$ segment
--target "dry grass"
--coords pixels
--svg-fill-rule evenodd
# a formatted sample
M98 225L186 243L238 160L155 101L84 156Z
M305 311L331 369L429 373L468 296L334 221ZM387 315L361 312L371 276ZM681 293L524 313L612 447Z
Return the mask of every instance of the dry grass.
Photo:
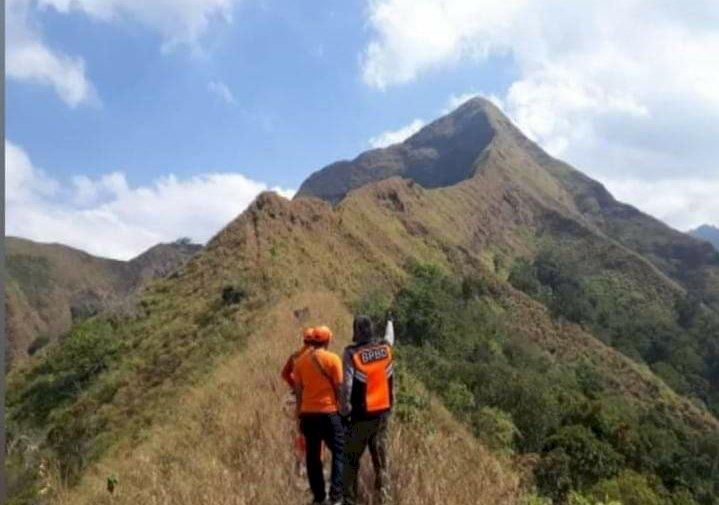
M198 328L198 319L217 312L212 305L225 283L249 287L256 295L243 310L254 331L243 350L224 358L202 383L186 391L182 376L169 374L143 398L133 394L144 386L143 374L128 374L132 388L124 387L104 409L118 405L123 408L112 411L109 433L122 441L84 474L81 483L71 490L53 486L57 504L221 504L302 502L306 497L302 492L303 483L291 478L290 423L283 411L286 391L277 374L286 356L298 345L299 322L293 316L294 309L310 308L310 323L328 323L342 335L348 334L350 318L342 302L352 300L368 286L378 286L388 291L402 283L404 261L411 257L452 267L448 251L465 252L466 261L475 260L488 249L483 244L516 244L521 234L497 230L531 225L531 207L522 203L518 211L504 205L501 191L480 192L475 179L445 190L425 191L399 180L389 180L378 186L363 188L334 210L319 200L288 201L266 194L221 233L175 278L158 283L149 293L151 314L142 322L148 349L161 357L163 348L207 337L216 327ZM397 503L513 503L519 493L518 477L479 444L436 403L426 413L431 428L395 423L393 428L392 459ZM602 360L617 353L575 328L556 329L547 313L516 293L509 297L512 319L520 326L516 329L568 365L584 354ZM623 360L615 359L611 371L619 383L637 380L642 387L647 381ZM137 445L123 434L126 427L142 416L153 421ZM491 172L481 179L484 189L502 188L502 181ZM111 497L104 488L109 474L119 478L118 491ZM328 292L295 295L309 286L320 286ZM282 300L269 311L263 300ZM519 222L506 221L517 214ZM176 354L189 359L192 353Z
M334 294L303 294L281 303L268 314L262 331L254 337L246 350L230 358L202 384L183 396L167 419L146 433L145 442L135 447L119 447L87 472L79 485L73 489L53 488L54 502L60 505L80 504L219 505L302 503L308 499L305 482L294 476L291 449L290 422L284 410L286 391L277 374L284 359L296 344L300 324L293 315L293 309L309 307L310 323L327 322L342 336L348 335L350 316ZM508 504L517 502L519 484L517 476L476 441L439 405L432 403L427 414L433 419L432 428L394 422L392 430L391 459L396 504ZM112 497L105 488L109 475L118 476L118 486ZM362 481L365 495L370 476L367 470ZM332 347L338 352L344 342L341 337Z

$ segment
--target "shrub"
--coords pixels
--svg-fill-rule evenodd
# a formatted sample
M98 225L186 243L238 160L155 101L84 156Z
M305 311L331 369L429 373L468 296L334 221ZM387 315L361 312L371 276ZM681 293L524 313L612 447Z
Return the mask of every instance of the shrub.
M532 263L520 258L513 266L510 271L510 274L508 279L512 286L532 296L537 296L541 291L542 285L538 279L536 269Z
M571 489L584 490L601 480L613 477L621 471L624 463L622 456L615 451L611 445L596 438L594 434L586 427L579 425L573 425L562 428L548 440L545 450L549 457L545 458L537 468L537 478L539 486L549 494L561 499L565 498L565 493ZM556 481L560 482L561 486L555 486Z
M612 479L600 482L592 488L590 495L596 499L606 501L613 500L621 502L624 505L670 505L667 501L659 496L650 484L645 476L630 470L626 470L619 475Z
M472 424L476 434L489 448L507 454L513 453L514 439L520 433L514 424L510 414L499 409L484 406L472 415Z
M71 401L115 359L123 347L123 341L114 337L110 323L103 321L91 321L76 328L67 336L62 345L52 347L49 351L47 357L28 370L20 388L13 388L8 396L8 407L15 419L29 420L37 426L43 426L49 413L58 407Z
M247 293L242 287L229 285L223 287L221 295L223 301L225 305L233 305L238 304L247 297Z
M615 501L597 501L575 492L571 492L569 496L567 502L568 505L626 505L622 503Z
M429 399L418 380L410 374L406 372L401 364L401 357L395 368L395 378L396 382L395 389L397 397L394 407L394 413L402 422L414 424L420 422L422 413L425 411L429 404Z
M378 331L383 327L391 304L391 296L383 290L373 288L362 294L355 302L351 304L350 309L355 315L362 314L371 318L375 326L375 330Z
M457 382L451 382L442 393L442 397L445 404L449 409L451 411L461 417L466 418L476 407L474 395L472 393L465 384Z

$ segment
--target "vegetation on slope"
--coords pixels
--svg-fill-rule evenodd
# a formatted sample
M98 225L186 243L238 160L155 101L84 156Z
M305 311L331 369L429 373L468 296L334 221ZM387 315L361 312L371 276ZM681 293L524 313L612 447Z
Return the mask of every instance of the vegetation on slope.
M501 116L491 118L495 136L474 146L472 131L461 131L460 147L478 156L469 166L453 166L472 178L428 191L413 180L388 179L369 185L356 184L335 207L316 199L285 200L265 193L184 267L146 289L136 314L96 317L77 326L63 343L47 348L11 374L7 410L16 503L35 503L54 474L62 480L48 495L65 503L98 503L107 498L97 485L116 472L123 492L112 500L167 503L228 502L286 502L293 493L287 476L280 432L281 412L267 409L266 397L276 404L281 398L275 371L290 350L301 321L308 313L347 335L350 316L343 308L326 315L320 305L342 307L371 289L382 296L371 305L397 309L401 366L407 367L394 450L403 472L395 475L407 491L396 498L405 503L476 503L517 502L517 477L483 449L472 434L505 458L511 456L533 476L519 487L535 485L543 497L578 505L609 497L630 503L711 504L716 494L716 421L703 406L714 406L715 378L711 326L701 327L707 311L681 297L688 290L709 304L716 294L714 258L703 255L698 269L685 269L697 243L679 240L679 255L672 250L673 237L657 224L638 242L629 240L646 220L634 209L627 227L618 224L626 207L603 207L605 193L588 191L571 171L562 172ZM562 262L577 266L579 275L560 271L556 284L536 274L534 260L544 249L561 255ZM664 344L655 328L673 328L682 326L681 356L665 348L659 362L644 352ZM650 364L672 387L691 396L692 402L678 395L641 362ZM424 141L449 140L456 132L447 127ZM430 398L437 394L466 430ZM412 261L437 266L429 269L408 268ZM328 292L321 301L301 298ZM460 441L459 451L439 450ZM243 389L249 382L265 395ZM530 296L511 288L508 278Z
M175 398L170 413L158 416L155 425L141 431L135 441L123 440L88 470L76 485L69 486L50 471L36 483L55 504L143 503L184 504L289 503L305 499L306 483L294 474L290 432L291 422L286 409L286 388L277 374L278 366L297 345L300 325L330 322L342 339L332 347L338 351L349 336L351 315L335 294L313 291L285 299L267 311L261 310L252 337L239 352L235 352L201 381ZM443 499L458 504L486 503L491 504L516 503L519 495L519 480L504 461L493 456L468 433L409 376L401 374L398 410L393 423L391 451L396 504L434 504ZM110 475L117 478L117 492L111 497L105 489L105 481ZM371 478L364 474L362 493L369 493ZM144 399L147 409L153 406Z
M206 250L168 278L152 283L141 296L141 312L131 317L100 315L76 327L60 345L47 347L28 364L17 368L10 376L7 419L11 443L9 465L17 503L34 503L45 484L43 468L51 467L65 485L78 485L82 476L122 446L133 447L157 436L152 426L172 424L178 415L177 403L194 383L197 387L219 364L229 359L256 359L244 346L264 338L266 312L302 289L331 289L341 297L369 284L388 286L401 272L396 260L410 244L403 244L400 250L359 246L367 230L375 227L374 217L350 214L342 221L320 202L288 202L276 196L264 195L251 209L214 239ZM448 475L466 467L458 461L446 468L428 463L428 448L416 447L422 456L417 471ZM263 380L263 392L275 391L275 372L283 359L275 356L275 367L262 369L274 377L271 381ZM448 480L438 479L435 490L422 497L418 490L415 495L428 502L457 477ZM293 336L282 348L289 354L298 326L280 328L279 333ZM349 315L329 321L337 329L348 328ZM497 481L511 483L513 478L508 470L497 470ZM475 451L464 460L492 464L488 452L477 461ZM491 485L482 493L504 495L499 486ZM456 503L470 503L458 488ZM416 486L428 486L426 479L417 477ZM326 287L321 288L316 279L326 279ZM74 363L87 363L89 367L75 367ZM426 248L428 257L438 255ZM261 440L270 447L275 441ZM336 230L342 224L348 231ZM408 436L417 437L415 429Z
M289 201L263 194L250 209L213 239L205 250L171 276L151 284L141 298L141 312L133 316L100 316L77 327L61 345L50 347L10 375L8 402L8 423L17 503L32 503L45 484L42 462L57 470L64 484L70 486L65 503L92 501L103 473L118 473L123 482L131 476L126 492L135 497L168 496L183 504L195 496L180 480L194 471L204 482L238 486L250 477L280 494L291 492L272 479L286 471L269 461L260 466L253 458L224 467L211 455L222 447L229 432L210 429L205 445L192 438L199 467L178 456L176 449L187 432L179 427L174 439L160 442L173 433L185 396L198 389L209 395L214 388L203 384L222 363L235 363L240 378L241 363L252 363L262 339L297 334L297 323L283 325L266 338L267 315L276 307L302 315L304 307L280 305L300 293L330 291L339 303L349 302L371 287L390 297L407 284L406 258L435 263L449 276L485 279L465 284L464 290L489 290L491 300L478 295L484 321L456 312L441 324L461 325L452 334L458 350L468 350L470 360L461 352L442 359L443 345L433 354L427 351L445 336L399 329L410 353L399 357L432 392L445 395L426 372L448 373L455 365L498 395L530 395L526 402L549 416L538 425L523 425L523 415L501 402L476 405L476 412L462 413L462 400L475 384L454 380L455 399L445 399L449 408L477 434L500 453L550 453L549 439L560 445L562 407L555 388L537 396L553 409L529 400L549 382L529 376L515 379L517 362L539 375L547 359L554 360L548 376L566 386L577 407L566 414L581 416L582 391L570 380L576 367L598 370L611 406L628 400L637 417L664 407L674 412L672 421L711 434L716 425L701 408L679 398L653 375L599 342L576 325L553 323L540 305L512 291L504 281L517 251L531 252L544 239L531 234L532 206L522 199L504 206L506 194L491 192L477 199L477 187L494 188L501 181L487 177L458 186L429 192L413 184L392 179L357 191L335 209L317 200ZM412 456L404 456L410 468L413 462L441 479L459 479L443 472L472 468L456 460L446 469L448 453L439 460L430 450L416 445ZM600 479L569 476L570 486L549 487L537 480L542 493L570 498L569 489L593 494L596 486L625 486L607 475ZM654 286L643 279L659 278L645 262L612 245L606 259L630 267L638 283ZM427 488L428 474L412 476L417 487L408 496L431 503L452 481L439 480L435 490ZM251 367L252 380L261 380L265 392L276 391L274 372L282 360L275 356L276 364ZM253 451L277 446L276 432L260 430ZM520 223L502 227L501 222L475 221L468 216L484 216L497 205L493 217L509 221L520 212ZM648 488L677 500L682 486L663 482ZM678 290L662 280L646 295L668 298ZM621 468L650 480L655 474L643 467L620 464ZM349 314L325 321L347 334ZM514 336L483 349L483 339L493 333ZM243 426L257 414L227 410ZM702 499L702 482L690 481L683 485ZM506 375L478 376L487 365ZM232 396L222 401L212 397L218 408L229 408ZM514 483L511 473L502 469L500 482ZM492 327L492 313L497 310L503 325ZM466 494L457 494L454 503L472 503ZM419 444L421 431L403 431ZM599 437L599 451L614 445ZM505 496L497 487L489 486L485 492ZM289 338L281 354L290 352L294 338ZM248 497L266 496L250 486ZM431 431L442 415L426 421ZM139 448L156 447L152 457ZM462 478L483 479L473 472ZM506 357L492 361L494 351ZM522 352L521 340L532 343ZM516 351L519 362L507 361ZM169 491L160 476L172 482ZM428 340L413 344L409 337ZM591 449L595 439L585 437ZM438 440L431 434L426 443Z
M685 504L693 503L714 504L719 493L719 430L706 428L681 415L677 397L663 387L660 401L620 394L610 386L612 371L602 362L564 360L526 338L527 331L508 324L509 306L514 302L488 278L480 276L462 277L451 276L432 266L414 265L412 280L391 301L376 296L363 299L359 307L380 316L389 305L395 314L401 361L488 445L506 453L536 453L540 457L533 471L540 493L562 504L575 492L599 500L610 498L626 503Z
M7 338L10 363L26 358L70 329L72 324L109 308L120 305L147 280L168 274L198 250L200 246L183 240L170 244L158 244L136 258L126 262L97 257L69 247L57 244L43 244L8 236L6 240L7 250L7 273L11 294L6 301L8 313Z
M101 315L76 326L60 345L52 346L36 360L18 367L8 378L7 423L8 436L14 445L9 452L10 486L17 480L18 490L32 485L39 462L45 458L53 461L64 482L73 483L87 466L123 437L137 438L143 429L159 418L170 406L177 389L194 381L208 371L211 364L230 348L236 349L246 337L250 318L246 304L258 303L250 298L243 304L223 305L219 292L216 298L188 303L187 299L170 295L165 281L155 284L141 300L145 315L135 319L119 316ZM172 317L182 310L190 319Z
M673 299L664 300L658 296L651 296L629 276L616 271L588 272L586 265L564 249L545 249L531 262L520 260L513 266L509 280L513 285L548 306L555 317L562 317L591 329L595 335L633 359L647 364L677 392L710 409L715 415L719 415L719 316L691 295L677 293Z

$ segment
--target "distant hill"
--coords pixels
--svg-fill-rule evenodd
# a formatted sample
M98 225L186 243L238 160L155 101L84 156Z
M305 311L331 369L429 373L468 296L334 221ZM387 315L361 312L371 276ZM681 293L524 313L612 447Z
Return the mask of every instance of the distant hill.
M33 357L7 377L8 482L17 503L33 503L38 493L55 493L55 504L102 504L109 499L103 485L109 474L120 476L114 503L295 503L307 485L293 486L286 390L277 373L287 356L299 346L298 336L303 325L328 324L336 331L335 352L350 340L353 313L366 312L381 326L388 311L396 315L398 395L390 447L396 504L499 504L608 502L707 505L719 504L719 314L719 259L711 245L676 231L614 198L600 183L542 151L486 100L475 98L402 143L330 165L309 177L293 201L265 192L174 273L149 284L139 295L137 314L99 315L75 323L64 339ZM46 468L55 469L60 477L48 478ZM373 486L365 475L362 490Z
M12 360L22 359L70 329L73 323L113 306L121 304L147 280L166 275L198 251L202 246L185 242L158 244L130 261L120 261L97 257L61 244L45 244L8 236L5 240L7 272L7 323L8 357Z
M707 241L713 244L715 248L719 251L719 228L711 225L703 225L691 231L690 230L689 234L698 239Z

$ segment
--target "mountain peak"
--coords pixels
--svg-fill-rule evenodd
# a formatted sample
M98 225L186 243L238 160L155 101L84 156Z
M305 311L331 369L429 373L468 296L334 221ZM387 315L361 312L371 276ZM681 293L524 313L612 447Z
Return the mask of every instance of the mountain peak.
M713 245L719 251L719 227L714 226L709 224L704 224L695 229L688 232L691 236L701 240L707 241Z
M503 113L496 104L489 99L479 95L477 95L467 100L461 104L447 115L454 116L470 114L483 113L495 117L504 117Z
M343 160L329 165L311 175L300 187L296 197L314 196L335 203L343 199L349 191L374 182L397 176L411 179L427 188L449 186L474 176L476 163L484 151L498 135L519 133L511 123L492 102L482 97L473 97L450 113L429 124L403 142L383 148L366 151L351 161Z
M719 233L719 227L709 224L703 224L698 227L694 230L691 231L698 232L714 232Z

